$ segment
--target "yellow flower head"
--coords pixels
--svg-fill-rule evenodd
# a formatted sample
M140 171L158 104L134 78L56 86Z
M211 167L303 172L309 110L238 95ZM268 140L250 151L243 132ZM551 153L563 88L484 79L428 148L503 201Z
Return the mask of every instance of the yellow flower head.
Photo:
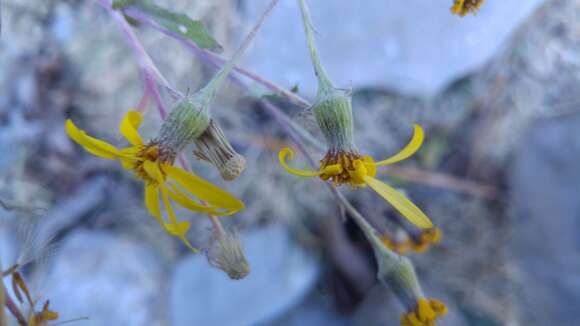
M408 199L393 188L375 178L377 167L392 164L408 158L420 148L424 137L423 130L419 125L415 125L415 132L412 140L401 152L388 159L376 163L372 157L360 155L354 146L353 139L354 134L351 93L334 87L321 62L314 40L314 30L309 11L304 0L299 2L302 15L305 34L318 84L317 96L311 109L328 146L328 151L322 160L318 171L296 169L289 166L287 161L293 158L294 154L290 148L283 148L279 153L280 164L290 173L306 177L319 177L325 181L330 180L335 185L350 184L353 188L369 186L390 203L403 215L416 225L422 228L431 228L432 224L428 217Z
M145 185L145 204L148 210L168 233L181 239L186 246L195 251L185 236L191 226L189 221L177 221L171 205L172 201L185 208L195 212L224 216L231 215L242 209L245 205L232 195L203 179L173 165L177 152L170 146L166 146L159 142L153 141L145 143L139 134L138 129L142 121L142 115L135 111L129 111L125 116L120 124L119 131L131 145L120 149L110 144L87 135L84 131L77 128L71 120L67 120L65 126L67 135L91 154L110 160L119 160L125 169L133 171L136 177L144 181ZM164 222L160 207L162 201L169 219L169 223ZM196 198L207 203L206 207L192 198Z
M400 320L401 326L435 326L437 318L446 314L447 312L447 308L444 303L435 299L431 299L421 298L417 300L416 310L406 313L402 315Z
M294 152L289 148L283 148L279 153L279 161L286 171L293 174L305 177L319 177L325 181L330 180L336 185L349 184L353 187L364 187L368 185L371 188L387 201L393 205L399 212L417 226L423 228L430 228L433 226L430 220L421 210L402 194L390 186L375 178L377 167L389 165L404 160L412 155L421 147L424 137L424 133L422 129L419 125L415 125L414 134L409 144L401 151L397 154L383 161L375 162L371 156L362 156L356 151L352 149L347 150L343 150L338 147L332 147L321 161L320 167L318 171L312 170L305 170L293 168L288 165L288 161L294 157Z
M484 0L454 0L454 4L451 9L452 13L456 14L463 17L469 13L476 13L484 2Z

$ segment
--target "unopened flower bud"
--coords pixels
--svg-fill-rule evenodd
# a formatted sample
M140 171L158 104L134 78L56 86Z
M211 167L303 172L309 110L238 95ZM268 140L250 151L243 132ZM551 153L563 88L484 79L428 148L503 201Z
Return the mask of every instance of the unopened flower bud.
M412 308L418 298L423 297L423 294L413 266L408 258L391 254L385 255L383 250L379 251L375 250L379 270L378 271L378 279L386 286L392 289L393 291L401 301L405 307Z
M434 326L438 317L445 315L447 312L447 308L441 301L434 299L428 299L424 295L412 264L408 258L395 255L384 247L382 248L375 245L374 247L378 265L378 279L386 286L392 289L406 309L406 313L401 315L401 326Z
M247 276L250 271L250 267L247 261L242 244L235 233L226 233L225 235L217 236L208 253L208 259L211 264L227 273L231 279L239 280Z
M212 164L219 170L220 174L224 180L229 181L233 180L239 176L244 171L246 163L244 157L235 151L217 122L211 119L208 128L194 141L197 148L194 153L198 158L206 161Z

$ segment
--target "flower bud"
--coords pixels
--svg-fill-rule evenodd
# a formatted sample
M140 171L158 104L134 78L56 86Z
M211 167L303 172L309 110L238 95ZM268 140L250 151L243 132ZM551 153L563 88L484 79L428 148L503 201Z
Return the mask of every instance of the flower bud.
M385 250L381 250L375 247L375 253L379 267L378 278L385 286L391 288L405 307L407 312L401 315L401 326L434 326L437 318L447 313L447 308L444 303L436 299L428 299L424 295L412 264L408 258L399 256L397 257Z
M194 153L197 157L210 163L218 169L223 179L227 181L235 180L244 170L246 162L244 157L235 151L216 121L211 119L208 127L194 142L197 148Z
M394 261L392 255L387 255L379 254L375 251L377 257L378 267L378 279L386 286L392 289L393 291L401 301L405 307L412 308L418 298L423 297L423 293L416 275L413 265L408 258L399 256Z
M158 141L161 147L165 148L169 148L176 153L181 152L185 146L193 142L208 128L210 121L209 108L209 104L206 96L188 96L181 100L171 112L162 125L159 136Z
M242 279L248 275L250 271L249 265L246 259L243 247L238 237L235 233L227 233L222 236L217 236L208 253L208 259L211 264L227 273L230 278L236 280Z
M316 101L312 108L315 118L326 140L330 150L335 150L349 152L354 151L353 138L353 123L351 97L349 93L343 90L332 88L320 88Z

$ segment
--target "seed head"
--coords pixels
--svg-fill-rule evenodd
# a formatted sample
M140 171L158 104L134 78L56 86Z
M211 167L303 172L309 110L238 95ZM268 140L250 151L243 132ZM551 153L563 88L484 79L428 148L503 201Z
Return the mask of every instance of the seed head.
M230 278L236 280L242 279L248 275L250 271L250 267L245 256L243 246L236 233L228 233L216 237L208 253L208 259L211 264L227 273Z
M223 179L227 181L235 180L244 170L246 165L245 158L234 150L218 123L213 118L210 122L208 127L194 142L197 148L194 152L195 156L212 164L218 169Z

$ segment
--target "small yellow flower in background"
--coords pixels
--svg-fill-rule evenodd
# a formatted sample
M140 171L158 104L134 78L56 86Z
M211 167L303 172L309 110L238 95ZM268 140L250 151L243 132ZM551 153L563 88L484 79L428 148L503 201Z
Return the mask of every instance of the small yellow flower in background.
M470 13L477 13L484 1L485 0L454 0L454 3L451 9L452 13L456 14L463 17L464 16Z
M305 170L293 168L288 165L288 161L294 157L294 152L288 147L282 149L279 153L279 160L284 169L290 173L300 176L307 177L319 177L325 181L330 180L336 185L348 184L354 187L364 187L368 185L395 208L412 223L421 228L432 228L433 226L428 217L414 204L402 194L392 187L375 178L377 170L377 167L389 165L406 159L413 155L421 146L423 142L424 136L423 130L419 125L415 125L413 137L407 146L398 153L388 159L376 162L369 155L361 156L356 150L342 150L334 148L330 149L321 161L320 169L318 171L312 170Z
M113 145L89 136L83 131L77 128L71 120L66 121L65 128L68 136L93 155L112 160L119 160L125 169L133 171L136 177L145 182L145 204L148 210L162 227L171 235L177 237L189 248L193 251L197 251L189 242L185 236L191 226L189 221L178 221L171 206L172 201L185 208L194 212L225 216L236 213L244 207L243 203L232 195L203 179L173 165L177 153L169 147L154 141L145 143L139 134L138 129L142 121L142 115L135 111L129 111L122 120L119 129L120 133L127 139L131 146L119 149ZM169 223L164 222L161 211L160 202L162 202L169 219ZM206 202L207 206L195 201L192 196Z
M49 306L50 302L46 300L41 311L33 314L29 317L28 324L28 326L41 326L48 325L48 322L58 320L59 316L57 312L49 310Z
M387 235L382 235L380 238L383 244L388 248L402 255L404 255L410 252L422 253L428 250L431 245L439 243L441 239L442 235L441 229L437 228L430 228L422 231L418 237L409 237L403 241L396 241Z
M437 318L446 314L447 312L447 308L444 303L435 299L431 299L421 298L417 300L417 306L415 310L402 315L400 320L401 326L435 326Z
M22 304L26 302L29 307L28 317L24 317L24 313L15 307L17 313L21 316L19 320L19 324L24 324L28 326L42 326L47 325L49 321L53 321L58 320L59 316L58 312L53 311L49 309L50 300L46 300L41 311L37 312L35 310L35 300L33 300L31 294L25 281L21 274L18 271L9 269L8 271L0 271L4 275L12 275L12 290L18 302ZM28 318L27 322L24 318ZM1 306L0 309L4 309ZM0 282L2 282L1 278Z

